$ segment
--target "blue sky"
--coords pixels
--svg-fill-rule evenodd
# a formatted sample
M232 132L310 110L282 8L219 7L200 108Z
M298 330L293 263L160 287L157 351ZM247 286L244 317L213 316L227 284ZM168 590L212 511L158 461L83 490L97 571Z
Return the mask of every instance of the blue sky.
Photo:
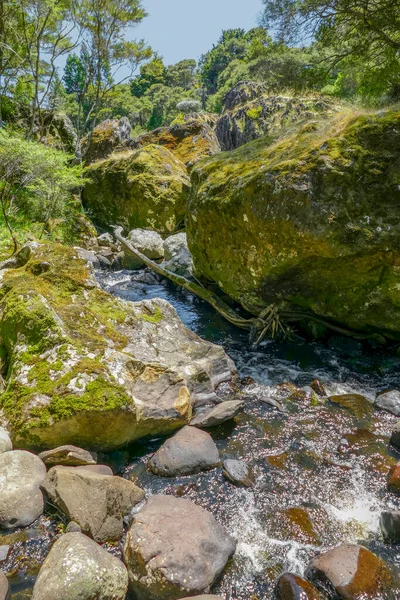
M222 29L241 28L247 30L257 25L257 19L262 7L261 0L143 0L143 5L149 15L140 25L134 28L132 36L137 39L144 39L160 54L164 57L165 64L172 64L186 58L198 59L200 55L209 50L219 37Z

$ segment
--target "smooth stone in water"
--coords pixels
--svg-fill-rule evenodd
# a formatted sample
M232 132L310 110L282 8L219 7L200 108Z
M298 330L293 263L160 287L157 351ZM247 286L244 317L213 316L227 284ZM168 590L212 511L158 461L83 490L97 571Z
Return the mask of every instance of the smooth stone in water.
M366 397L359 394L345 394L341 395L337 395L329 396L329 401L335 404L337 404L350 411L358 418L364 418L369 416L373 411L373 404Z
M127 571L122 562L86 536L80 533L69 533L64 535L55 542L38 575L33 591L32 600L125 600L128 586L128 578Z
M390 574L384 562L377 556L364 547L356 545L342 545L322 553L311 560L306 571L306 577L318 586L330 593L334 590L339 598L346 600L358 600L362 598L373 599L391 588L391 579Z
M152 457L149 461L149 467L153 473L160 476L169 477L192 474L211 469L219 465L220 459L218 450L214 442L209 434L199 429L189 426L185 426L172 437L168 439Z
M275 589L275 596L276 600L323 600L323 597L319 591L310 582L296 574L290 573L285 573L280 576Z
M0 569L0 600L5 600L8 598L9 586L8 580L5 574Z
M400 421L398 421L395 426L392 432L390 440L390 443L395 449L400 450Z
M0 454L0 527L7 529L27 526L34 522L43 512L44 506L44 500L40 487L46 476L46 468L41 459L32 453L20 450L15 450Z
M13 446L12 447L12 442L8 433L7 430L2 427L0 427L0 453L11 451Z
M129 481L119 477L112 477L87 470L82 467L71 467L55 466L48 472L43 487L52 502L71 520L79 524L84 532L98 542L117 541L123 537L123 518L133 506L144 500L144 491Z
M191 425L201 428L204 427L210 427L218 425L234 418L244 407L244 403L241 401L232 400L234 401L226 401L219 404L209 410L195 416L195 418L191 421Z
M136 600L172 600L209 592L211 587L223 570L229 558L235 552L236 542L223 527L217 522L212 514L188 500L164 495L157 495L150 498L144 508L137 513L128 533L124 551L124 559L129 573L130 589Z
M389 542L397 544L400 543L400 511L385 511L381 513L380 520L380 526L382 534L386 542Z
M223 463L223 473L224 477L233 483L233 484L246 486L247 487L251 487L253 483L250 470L246 463L242 461L233 459L226 459Z
M391 492L400 494L400 461L390 469L388 476L388 488Z
M57 448L45 451L40 453L39 456L47 466L62 465L69 466L92 465L97 464L97 454L72 445L65 445Z
M383 392L377 395L375 402L375 404L379 409L387 411L399 417L400 415L400 390L391 390L389 391Z

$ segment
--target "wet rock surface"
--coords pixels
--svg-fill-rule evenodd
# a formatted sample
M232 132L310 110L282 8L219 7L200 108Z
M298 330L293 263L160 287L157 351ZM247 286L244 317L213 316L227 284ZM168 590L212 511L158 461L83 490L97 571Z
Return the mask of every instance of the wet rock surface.
M380 393L376 398L375 405L379 408L390 412L395 415L399 417L400 415L400 390L391 390L389 391Z
M170 496L152 496L146 505L135 517L127 537L124 552L124 558L127 565L131 590L141 600L164 600L180 599L189 593L191 596L208 591L225 566L229 558L235 551L236 543L228 533L215 519L211 514L188 500L175 498Z
M285 573L279 577L275 590L275 596L276 600L324 600L325 596L323 596L319 590L313 586L310 582L296 574L290 573Z
M392 511L385 511L381 514L380 521L380 527L384 538L386 542L391 543L400 544L400 510Z
M223 402L210 409L201 412L194 417L191 422L191 425L201 428L213 427L221 424L234 418L244 407L244 402L239 400L232 400Z
M44 463L48 466L60 465L69 466L92 465L97 463L97 454L75 446L67 445L43 452L38 455Z
M223 473L226 479L236 485L242 485L246 487L251 487L253 484L253 482L250 469L245 462L239 460L231 459L227 459L223 461Z

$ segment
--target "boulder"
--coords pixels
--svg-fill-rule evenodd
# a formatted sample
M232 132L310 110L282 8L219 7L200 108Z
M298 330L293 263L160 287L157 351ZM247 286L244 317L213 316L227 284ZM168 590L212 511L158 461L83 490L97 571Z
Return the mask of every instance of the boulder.
M43 484L43 488L53 504L58 508L71 520L79 524L83 532L91 537L97 542L116 541L122 538L123 532L123 518L131 508L142 501L145 495L144 491L129 481L119 477L110 476L79 468L58 466L51 468Z
M61 465L68 466L95 465L97 462L97 456L96 454L75 446L69 445L65 445L51 450L45 451L39 454L39 458L48 466Z
M2 427L0 427L0 454L4 452L6 452L12 450L12 442L9 435L8 431Z
M356 115L349 109L342 109L340 114L295 127L274 141L267 137L233 151L204 159L192 172L192 188L188 204L186 226L189 249L193 257L195 272L218 284L223 291L256 316L272 304L284 322L286 313L291 323L295 318L316 336L324 335L327 329L314 319L341 325L349 331L368 335L380 342L400 340L400 300L397 291L400 285L400 234L398 210L400 195L398 183L400 158L400 112L384 111Z
M395 426L392 432L390 440L390 444L397 450L400 450L400 421L398 421Z
M46 477L46 468L41 459L29 452L19 450L15 450L0 454L0 527L7 529L27 526L34 522L42 513L44 508L44 501L40 486Z
M69 153L74 153L76 148L77 136L72 122L66 114L62 113L57 113L52 110L41 111L41 121L42 119L40 130L45 132L44 136L40 138L41 143L51 146Z
M329 401L342 407L352 412L355 416L359 418L363 418L367 417L371 415L373 411L373 405L371 401L367 398L359 394L343 394L339 395L328 396Z
M386 542L390 543L399 544L400 542L400 510L393 510L391 511L385 511L381 513L380 520L380 526L383 537Z
M52 547L37 577L33 591L32 600L125 600L128 586L128 578L127 571L122 562L83 534L78 532L66 534L59 538Z
M241 485L247 487L251 487L253 484L252 475L250 470L248 466L244 461L232 459L227 459L223 461L223 475L232 483L236 485Z
M319 116L326 116L337 112L337 104L330 99L319 96L310 96L306 98L287 96L272 95L266 91L265 85L259 82L246 81L237 83L225 96L223 100L223 112L216 124L215 133L223 150L233 150L262 136L275 136L284 129Z
M150 259L158 261L164 258L164 245L163 238L155 231L140 229L135 229L130 231L127 237L128 241L141 253ZM145 264L126 250L124 252L123 266L126 268L136 269L141 267Z
M164 146L169 150L183 163L190 168L200 160L207 156L211 156L220 152L221 150L217 137L212 127L204 120L200 118L196 118L168 127L163 127L141 135L130 143L131 147L138 148L153 144Z
M172 600L209 592L210 588L223 570L229 558L235 552L236 542L215 519L212 514L188 500L176 498L172 496L152 496L142 510L136 514L128 534L124 550L124 557L128 570L131 591L138 600Z
M193 406L216 401L216 388L222 381L229 381L236 372L233 363L222 348L204 341L185 327L172 306L164 300L157 299L131 303L120 300L100 289L87 262L80 258L76 249L55 244L42 244L32 251L24 265L18 268L4 270L0 290L0 336L5 344L9 365L6 391L0 394L0 407L14 443L20 447L45 449L68 445L94 450L111 450L148 435L166 435L190 422ZM35 265L44 261L51 264L50 271L37 275Z
M185 165L176 158L167 148L154 145L149 145L142 148L115 153L106 159L92 163L86 170L88 181L85 185L83 196L84 205L89 209L94 221L100 226L106 228L112 225L119 225L128 230L135 228L149 229L165 234L173 232L184 220L190 182L187 173Z
M104 247L112 247L114 244L114 240L113 236L109 233L106 232L98 236L97 237L97 242L99 246Z
M400 494L400 460L398 463L391 468L389 473L388 476L388 490L394 493Z
M197 428L186 426L165 442L149 461L149 466L152 472L157 475L167 477L172 477L180 475L187 475L211 469L219 465L220 459L218 450L214 442L209 434Z
M0 569L0 600L7 600L9 593L9 585L8 580L5 574Z
M89 144L89 136L82 139L81 145L81 149L84 160L88 164L100 159L106 158L110 154L119 147L124 148L125 143L130 139L131 126L127 117L123 117L119 120L115 119L111 120L106 120L95 127Z
M393 414L396 416L400 417L400 390L395 389L377 394L375 402L375 406L382 410L384 410Z
M243 410L244 402L239 400L223 401L212 408L197 414L191 422L191 425L201 428L212 427L218 425L234 418L239 412Z
M382 560L363 546L351 545L342 545L322 553L311 560L306 571L306 577L329 594L336 593L338 597L344 600L358 600L362 598L375 598L389 590L391 585L391 577L386 565Z
M93 465L83 465L75 468L80 470L81 471L85 472L87 471L103 475L109 476L113 476L114 474L111 468L107 465L100 464L97 464Z
M168 237L164 242L165 261L163 266L168 270L179 275L181 275L187 278L191 278L193 274L193 261L187 245L187 234L182 232Z
M275 588L275 596L276 600L323 600L323 597L319 590L307 580L293 573L284 573L279 578Z

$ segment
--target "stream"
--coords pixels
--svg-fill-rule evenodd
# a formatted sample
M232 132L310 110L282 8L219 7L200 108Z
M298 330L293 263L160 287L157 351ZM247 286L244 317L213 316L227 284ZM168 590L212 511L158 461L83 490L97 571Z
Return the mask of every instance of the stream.
M230 325L203 301L148 272L142 271L101 272L96 275L103 288L116 296L133 301L158 297L166 299L174 306L185 325L203 338L222 345L235 362L241 377L247 379L244 388L245 410L232 421L209 430L219 449L222 458L243 459L252 468L255 483L252 488L239 488L226 481L220 469L187 477L165 478L153 476L146 468L147 461L163 442L161 438L141 441L123 450L100 456L98 461L109 464L116 474L136 481L149 495L163 493L188 498L212 512L238 541L237 550L213 591L227 600L272 600L274 584L281 573L288 570L302 575L310 559L317 553L342 543L361 543L386 560L395 572L400 570L400 547L384 544L379 529L379 517L382 510L400 508L400 500L386 490L387 473L400 457L389 445L389 437L397 418L388 413L373 410L371 403L357 397L345 406L328 401L324 404L307 395L291 394L295 389L291 384L302 388L318 378L330 395L356 393L373 400L377 391L400 386L400 359L375 351L363 352L354 342L347 345L340 339L330 347L297 338L280 342L266 340L256 349L250 348L247 334ZM30 599L36 575L49 549L49 545L62 527L56 514L46 513L30 528L0 537L0 545L19 540L4 567L10 576L11 600ZM373 600L400 600L400 588L396 587L390 594ZM271 398L278 400L284 409L280 412L265 401ZM120 556L120 548L110 546L109 550Z

